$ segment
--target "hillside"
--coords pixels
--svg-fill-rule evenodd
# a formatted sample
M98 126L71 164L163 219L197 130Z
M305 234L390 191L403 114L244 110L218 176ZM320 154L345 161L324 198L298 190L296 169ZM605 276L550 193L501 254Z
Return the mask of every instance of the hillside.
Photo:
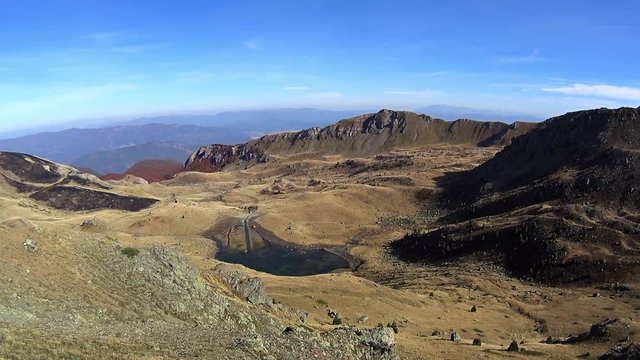
M517 276L551 282L602 281L622 281L640 275L638 262L640 223L640 154L640 109L621 108L615 110L601 109L576 112L549 119L527 134L518 138L491 159L469 171L447 174L438 180L443 193L437 195L439 204L449 213L440 219L440 227L423 234L411 234L394 244L397 253L403 257L414 260L457 258L486 251L500 254L508 270Z
M144 179L149 182L157 182L170 179L176 174L182 171L182 163L172 160L157 160L151 159L149 160L144 160L136 163L128 169L123 174L113 173L109 173L99 178L102 180L119 180L123 178L127 175L132 175Z
M197 146L188 146L176 143L168 142L152 142L143 144L128 146L113 150L100 151L91 153L83 156L74 161L72 165L77 168L89 168L101 174L118 173L123 173L139 162L150 159L159 159L171 161L184 161L184 158L190 155Z
M185 163L185 170L216 171L225 165L241 160L266 159L266 155L317 154L340 154L344 156L369 156L394 149L441 143L481 146L503 146L509 143L513 138L525 133L533 128L535 124L518 122L509 125L497 122L482 122L463 119L451 122L405 111L382 110L377 113L363 115L340 121L332 125L322 128L315 127L300 131L267 135L243 144L232 146L227 146L216 144L198 149Z
M45 160L31 155L7 152L0 152L0 193L16 193L27 195L32 199L40 201L54 208L77 211L100 209L114 209L130 211L137 211L151 206L158 201L152 198L123 195L111 191L111 187L93 175L81 173L74 168Z

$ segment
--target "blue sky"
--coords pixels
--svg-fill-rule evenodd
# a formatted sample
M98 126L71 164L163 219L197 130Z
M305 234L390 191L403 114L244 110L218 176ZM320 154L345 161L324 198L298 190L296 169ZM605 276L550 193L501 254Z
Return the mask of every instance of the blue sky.
M545 116L582 108L640 106L640 3L636 1L568 0L562 1L470 0L466 1L354 0L209 1L3 0L0 4L0 131L68 120L176 113L210 113L228 109L292 107L316 107L328 109L381 108L414 109L434 103L525 112Z

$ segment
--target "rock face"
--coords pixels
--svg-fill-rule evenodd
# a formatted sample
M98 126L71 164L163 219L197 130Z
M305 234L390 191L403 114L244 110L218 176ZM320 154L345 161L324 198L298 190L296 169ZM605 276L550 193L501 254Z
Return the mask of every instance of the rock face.
M184 166L185 171L215 172L220 170L227 165L242 161L249 161L253 160L264 161L265 158L264 153L260 148L247 143L248 144L230 145L215 144L201 147L192 154L186 162Z
M621 108L616 110L602 109L575 112L549 119L528 133L515 139L492 159L469 171L445 175L438 180L443 191L438 199L439 207L449 213L438 220L439 227L427 233L413 233L394 243L393 247L398 255L410 260L458 258L475 253L497 253L503 258L506 269L515 276L553 283L605 281L610 282L632 278L639 275L640 226L640 151L640 114L638 109Z
M394 148L438 143L467 144L479 146L503 146L510 143L512 139L531 130L535 124L517 122L510 125L497 122L481 122L465 119L449 122L424 115L401 111L382 110L377 113L354 117L323 128L315 127L300 131L268 135L244 144L236 145L211 145L198 149L185 163L185 170L210 172L218 171L227 165L240 161L247 161L256 159L264 161L267 155L316 153L321 154L342 154L352 156L371 156Z

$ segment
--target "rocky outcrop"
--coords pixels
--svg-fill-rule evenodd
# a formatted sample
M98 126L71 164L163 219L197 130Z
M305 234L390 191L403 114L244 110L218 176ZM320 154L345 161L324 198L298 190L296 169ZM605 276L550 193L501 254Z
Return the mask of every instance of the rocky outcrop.
M515 123L510 125L498 122L482 122L463 119L450 122L410 112L389 110L385 109L373 114L367 114L344 120L323 128L315 127L300 131L267 135L244 144L236 145L212 145L198 149L185 163L185 170L212 172L218 171L227 165L241 161L265 160L267 155L283 155L311 153L324 154L341 154L349 156L370 156L397 148L441 143L464 144L479 146L503 146L510 143L512 139L531 130L536 125L529 123Z
M216 172L220 170L227 165L242 161L252 161L250 160L265 161L264 151L258 147L254 146L250 143L238 145L230 145L214 144L201 147L193 153L185 163L184 168L185 171Z
M272 299L268 298L266 294L264 281L258 277L250 277L238 271L230 269L228 265L222 264L218 264L214 270L227 285L238 295L252 304L262 304L269 305L273 304Z

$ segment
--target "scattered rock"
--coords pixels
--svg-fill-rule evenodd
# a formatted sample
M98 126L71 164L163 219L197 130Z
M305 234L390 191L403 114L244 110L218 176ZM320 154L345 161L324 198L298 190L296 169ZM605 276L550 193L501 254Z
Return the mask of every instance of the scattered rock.
M629 285L620 283L619 282L615 282L615 283L606 284L599 287L599 289L606 290L608 290L616 292L626 292L631 291L631 287Z
M330 318L334 319L338 314L332 310L331 309L327 309L327 314Z
M37 251L38 248L36 243L34 240L30 239L26 239L23 243L24 248L28 251L33 252Z
M392 328L395 334L398 334L399 332L399 328L397 323L395 322L397 321L395 321L388 323L387 326L388 327Z
M481 346L482 344L482 343L481 339L477 338L476 337L473 341L473 345L476 346Z
M395 345L395 334L393 330L387 327L379 326L372 329L364 330L359 330L362 339L361 342L365 345L370 347L376 351L382 354L386 354L390 353L393 349Z
M622 344L616 345L603 355L598 358L601 360L629 360L640 359L640 343L633 342L627 345Z
M332 325L342 325L343 321L339 313L335 313L335 317L333 317Z
M294 327L289 326L287 327L283 330L283 334L288 335L286 334L290 334L296 331Z
M309 314L308 312L302 310L298 310L297 313L299 319L301 323L306 323L306 320Z
M458 342L462 340L459 334L454 330L451 334L450 336L450 340L454 342Z
M589 333L590 337L600 337L606 334L607 328L609 324L615 323L618 319L609 319L596 323L591 326L590 331Z
M436 329L432 332L431 336L438 336L440 337L444 335L445 334L441 331Z
M470 310L470 312L477 312L477 307L474 305Z
M545 343L550 344L558 344L562 343L562 339L557 338L550 336L545 340Z
M513 340L507 349L507 351L512 352L518 352L520 350L519 345L517 341Z
M369 319L369 317L365 315L363 316L361 316L358 320L359 323L367 323Z

